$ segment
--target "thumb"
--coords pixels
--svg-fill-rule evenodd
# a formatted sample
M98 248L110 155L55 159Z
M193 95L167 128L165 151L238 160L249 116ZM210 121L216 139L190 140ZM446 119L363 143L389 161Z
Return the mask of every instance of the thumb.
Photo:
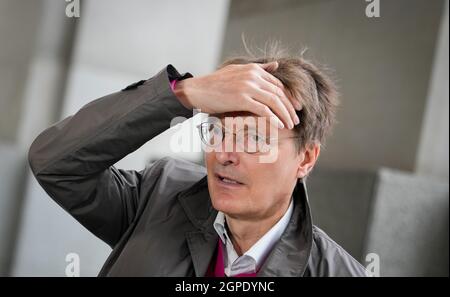
M278 67L279 65L277 61L274 61L270 62L262 64L261 65L262 68L267 71L275 71Z

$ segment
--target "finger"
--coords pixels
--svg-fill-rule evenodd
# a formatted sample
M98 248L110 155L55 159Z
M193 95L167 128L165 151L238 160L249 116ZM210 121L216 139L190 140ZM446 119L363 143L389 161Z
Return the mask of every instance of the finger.
M261 77L266 81L276 86L283 92L286 97L292 104L296 110L301 110L302 108L301 102L295 99L288 96L288 92L281 81L273 75L267 72L261 73Z
M272 74L268 72L268 67L263 67L264 70L266 70L266 71L262 71L260 74L263 79L275 85L279 88L286 94L288 93L283 83L276 77ZM300 101L290 96L286 96L291 102L295 109L299 111L302 109L302 105ZM278 68L278 64L277 62L277 66Z
M296 111L291 100L288 98L283 90L272 84L263 79L259 79L261 80L259 81L261 89L272 93L278 96L288 111L292 120L296 126L300 121L298 115L297 117Z
M293 105L297 111L301 111L303 108L303 106L300 100L295 98L291 96L288 96L289 100Z
M268 106L261 103L249 97L243 107L245 112L246 111L251 112L259 116L268 118L269 119L274 119L269 121L271 124L274 123L276 124L278 128L282 129L285 127L283 123L280 119Z
M294 125L298 125L300 122L300 120L296 112L296 108L295 108L290 100L283 96L282 95L281 100L286 107L289 112L290 116L294 123Z
M272 74L269 72L267 72L267 69L262 69L265 71L262 71L259 73L262 78L275 85L278 87L283 89L284 87L283 83L276 77Z
M285 93L290 102L291 102L297 111L301 111L303 109L303 105L301 100L300 98L296 98L292 93L287 90L285 90Z
M270 92L264 90L260 88L255 88L250 95L253 99L258 101L268 106L284 123L290 130L294 127L294 122L291 118L289 112L278 96Z
M271 62L270 62L262 64L256 64L259 65L263 70L268 71L275 71L278 67L279 65L277 61L273 61Z

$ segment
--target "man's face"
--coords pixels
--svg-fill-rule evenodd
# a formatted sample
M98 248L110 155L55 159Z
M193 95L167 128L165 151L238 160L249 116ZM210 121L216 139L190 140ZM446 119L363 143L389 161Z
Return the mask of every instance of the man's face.
M214 208L225 213L230 216L242 219L253 220L269 217L280 211L289 201L297 180L298 168L301 161L301 156L298 152L295 143L298 139L288 137L296 137L293 130L275 128L278 132L277 138L280 139L271 144L272 149L277 149L277 158L272 162L267 163L261 162L261 153L255 153L251 154L237 150L234 145L232 151L225 151L225 142L230 141L233 146L233 137L225 138L221 151L205 152L205 159L207 170L209 191ZM223 124L225 117L220 117ZM237 117L235 112L233 118Z

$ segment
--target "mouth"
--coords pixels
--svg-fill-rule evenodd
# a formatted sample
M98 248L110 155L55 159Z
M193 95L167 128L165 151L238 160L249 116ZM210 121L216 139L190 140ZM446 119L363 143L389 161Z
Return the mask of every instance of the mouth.
M243 183L231 177L225 175L217 174L216 172L215 177L219 183L228 186L239 186L244 185Z

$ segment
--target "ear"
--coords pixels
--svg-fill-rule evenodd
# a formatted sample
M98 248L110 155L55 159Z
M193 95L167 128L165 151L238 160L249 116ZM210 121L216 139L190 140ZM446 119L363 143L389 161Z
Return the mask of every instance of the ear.
M314 166L319 156L320 152L320 144L314 143L316 144L311 145L304 149L304 151L299 154L300 160L298 167L297 174L297 178L302 178L306 176L307 176Z

